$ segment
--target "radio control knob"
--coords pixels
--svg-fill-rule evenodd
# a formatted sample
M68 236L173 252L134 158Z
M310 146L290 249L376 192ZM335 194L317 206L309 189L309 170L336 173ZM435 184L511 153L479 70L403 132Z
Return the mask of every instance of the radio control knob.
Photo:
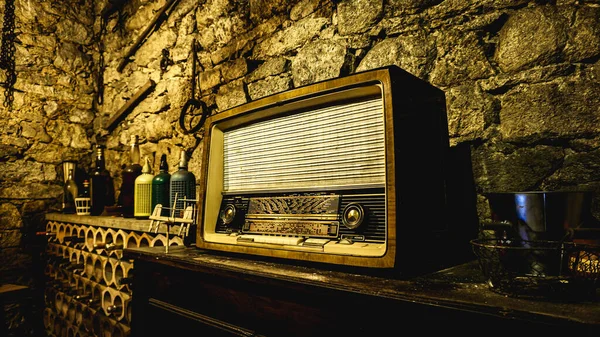
M364 211L361 205L357 203L349 203L344 209L342 215L342 221L345 227L350 229L354 229L360 226L364 219Z
M224 224L229 224L234 220L236 213L236 207L231 204L227 204L221 213L220 217Z

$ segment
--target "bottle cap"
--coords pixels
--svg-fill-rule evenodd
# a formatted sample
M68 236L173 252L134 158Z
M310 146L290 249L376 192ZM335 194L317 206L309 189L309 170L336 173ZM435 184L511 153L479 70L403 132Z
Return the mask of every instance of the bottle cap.
M146 155L145 160L145 162L142 171L142 173L150 173L151 171L149 158Z
M162 154L161 157L159 169L166 172L168 171L168 167L167 158L166 154Z
M186 155L185 151L182 150L180 154L180 157L179 168L187 168L188 166L188 164Z

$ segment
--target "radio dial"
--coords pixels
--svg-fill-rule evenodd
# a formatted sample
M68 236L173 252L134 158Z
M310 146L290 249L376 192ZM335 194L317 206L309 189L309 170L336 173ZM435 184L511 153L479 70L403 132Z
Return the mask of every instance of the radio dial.
M224 224L229 224L234 220L236 213L236 208L233 204L228 204L223 210L220 217Z
M342 216L342 221L345 226L350 229L354 229L360 226L364 219L364 211L361 205L356 203L349 203L344 209Z

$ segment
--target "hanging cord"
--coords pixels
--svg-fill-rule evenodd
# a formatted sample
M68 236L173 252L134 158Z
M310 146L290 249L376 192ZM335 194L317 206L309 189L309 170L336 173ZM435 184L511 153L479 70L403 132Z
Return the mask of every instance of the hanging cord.
M208 114L208 109L205 103L201 100L195 98L196 84L199 88L199 77L196 70L197 61L197 52L199 48L196 43L195 38L192 42L192 64L191 87L191 97L184 105L179 117L179 124L184 133L187 134L196 132L201 128L205 121ZM200 119L194 125L194 121L198 118L195 112L196 110L200 110ZM189 127L185 124L186 118L186 114L189 121Z
M104 85L104 78L103 78L105 66L104 61L104 50L103 37L106 31L106 25L107 17L101 16L100 20L101 20L99 36L98 37L98 50L99 54L98 67L96 74L96 78L97 92L96 100L99 105L103 105Z
M2 43L0 49L0 68L5 69L6 71L6 80L3 84L5 91L4 93L5 99L3 103L4 107L11 109L14 98L14 84L16 83L15 60L14 56L15 54L15 37L14 28L15 30L14 0L6 0L5 5L4 18L2 32Z

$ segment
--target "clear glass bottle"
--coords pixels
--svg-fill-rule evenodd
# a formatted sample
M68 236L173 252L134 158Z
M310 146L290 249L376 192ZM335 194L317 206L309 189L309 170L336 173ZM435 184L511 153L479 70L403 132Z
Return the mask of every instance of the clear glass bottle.
M114 182L108 170L106 169L105 164L104 147L101 145L96 145L96 151L95 166L90 177L90 191L91 205L90 214L93 216L97 216L103 213L105 206L112 206L115 204L114 187Z
M168 216L169 214L167 207L170 207L169 197L170 187L170 180L171 176L168 170L169 168L165 154L162 154L159 169L159 173L155 175L152 181L152 204L151 208L153 213L155 206L159 204L164 207L161 212L160 216Z
M74 179L74 173L73 169L69 169L68 177L65 183L64 188L64 198L63 213L68 214L72 214L76 212L75 204L75 200L78 196L78 187Z
M140 160L140 150L137 135L131 135L130 154L130 164L126 166L122 173L122 183L119 198L119 202L122 207L122 216L126 218L134 218L134 198L135 180L142 172L142 167L139 162Z

